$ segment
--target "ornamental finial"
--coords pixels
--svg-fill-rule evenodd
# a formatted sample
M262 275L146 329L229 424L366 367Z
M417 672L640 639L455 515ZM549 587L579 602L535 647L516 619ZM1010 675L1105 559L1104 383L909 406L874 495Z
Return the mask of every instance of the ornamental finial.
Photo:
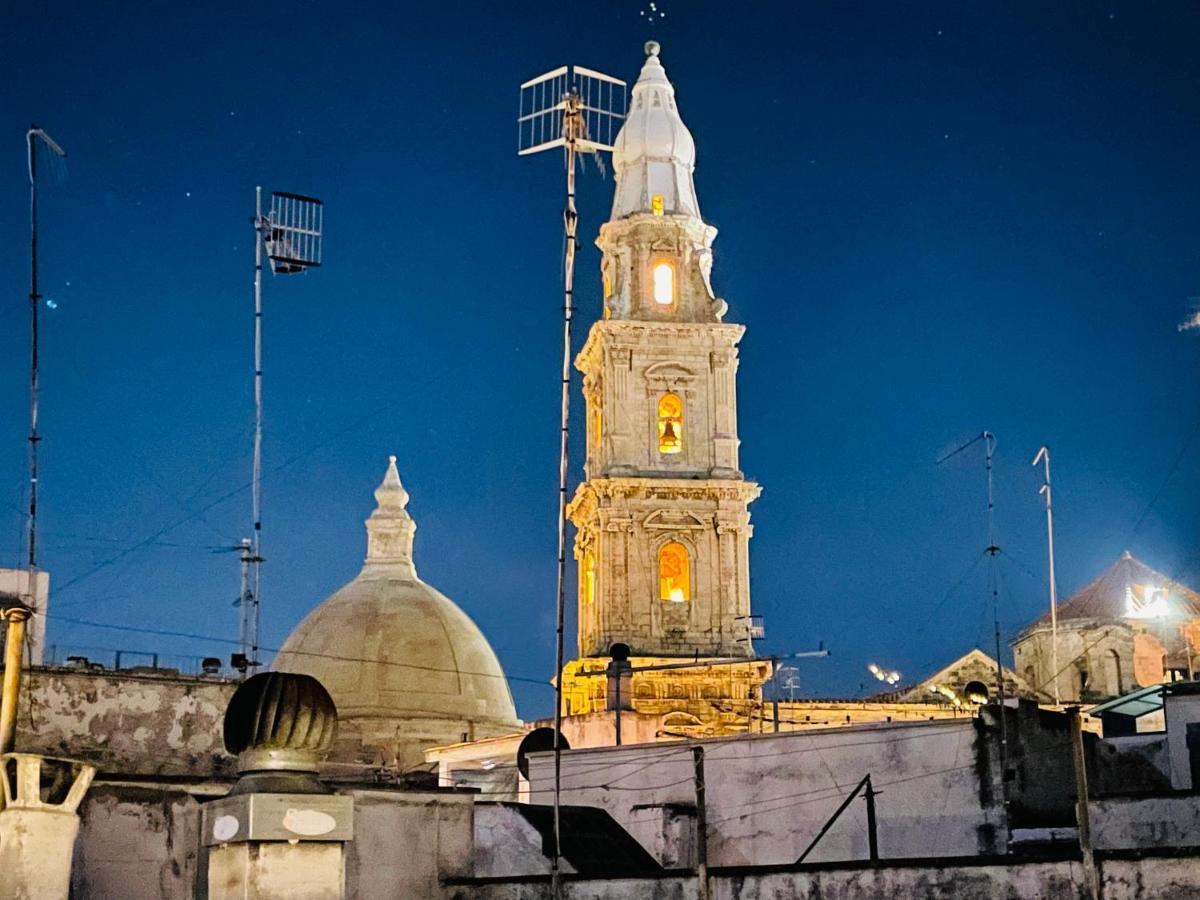
M656 41L651 40L646 42L644 46L644 51L647 56L658 56L660 52L661 48L660 44Z

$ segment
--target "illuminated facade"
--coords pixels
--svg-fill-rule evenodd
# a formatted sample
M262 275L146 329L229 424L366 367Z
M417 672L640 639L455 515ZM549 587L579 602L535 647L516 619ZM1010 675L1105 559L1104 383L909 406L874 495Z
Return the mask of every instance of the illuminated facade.
M1057 607L1057 673L1054 666L1054 638L1048 613L1027 627L1013 643L1015 667L1024 680L1043 694L1054 695L1055 679L1062 702L1099 702L1142 687L1169 681L1193 679L1200 659L1200 594L1139 562L1127 552L1104 574Z
M713 293L710 277L715 230L701 219L693 182L694 144L676 109L674 93L653 46L632 93L628 118L617 139L613 157L616 188L611 218L599 231L605 301L604 320L594 323L575 364L582 373L588 428L585 476L569 508L579 569L578 660L566 665L564 689L568 714L604 709L604 678L580 676L582 671L603 671L612 644L627 644L636 665L690 658L752 658L749 582L750 504L761 490L739 471L736 396L737 347L745 327L721 321L728 306ZM713 701L751 701L761 688L766 664L634 675L634 703L692 704L701 721Z

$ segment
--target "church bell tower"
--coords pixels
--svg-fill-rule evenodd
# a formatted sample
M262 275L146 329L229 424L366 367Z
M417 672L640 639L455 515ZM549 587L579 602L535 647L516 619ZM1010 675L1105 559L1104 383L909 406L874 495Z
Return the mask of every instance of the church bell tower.
M611 219L601 227L597 244L602 252L604 319L594 323L575 364L583 374L587 424L586 478L569 506L578 564L578 659L563 674L581 671L587 658L607 657L613 644L627 644L632 657L666 662L673 658L752 657L748 548L752 530L748 508L761 488L742 476L738 456L736 376L743 326L722 321L728 305L714 294L710 278L715 229L702 220L694 185L695 145L677 110L674 90L659 59L659 46L651 42L612 156L616 186Z

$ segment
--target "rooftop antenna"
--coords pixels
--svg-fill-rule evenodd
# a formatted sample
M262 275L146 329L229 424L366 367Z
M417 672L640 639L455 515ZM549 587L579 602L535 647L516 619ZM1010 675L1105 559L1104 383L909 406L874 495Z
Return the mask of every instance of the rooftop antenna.
M8 603L0 612L5 622L3 639L4 665L3 685L0 689L0 753L10 752L14 749L17 706L20 684L22 654L28 635L25 623L37 609L37 508L38 486L39 340L39 309L42 298L38 280L38 147L43 146L51 152L51 159L65 159L67 153L43 130L33 124L26 133L28 168L30 187L30 299L31 322L30 365L29 498L27 537L27 577L24 602Z
M984 442L987 485L987 546L985 551L990 558L989 575L989 587L991 593L995 643L997 688L1000 711L1000 725L1001 737L1000 752L1002 788L1006 804L1008 794L1006 776L1008 752L1007 747L1006 698L1001 650L1001 642L998 607L998 578L996 568L996 559L1001 550L995 542L994 517L994 493L993 464L996 441L994 434L985 430L978 435L936 461L938 465L943 463L980 441Z
M519 87L518 156L530 155L561 147L565 153L566 199L563 216L564 234L564 292L561 371L560 436L557 537L556 652L555 671L556 699L553 742L554 764L552 891L556 898L561 895L560 861L561 855L560 813L562 685L566 562L565 557L565 531L567 499L571 333L575 255L577 247L576 172L581 153L591 154L601 169L601 152L610 152L626 112L626 82L589 68L564 65L527 81Z
M242 570L242 586L239 646L243 674L253 674L254 669L262 664L259 658L259 633L261 621L261 504L263 405L262 305L262 275L264 250L274 275L300 274L321 265L323 221L323 201L295 193L272 192L269 211L263 214L262 187L256 187L256 209L252 222L255 233L254 310L254 382L255 424L253 454L252 499L253 537L242 541L239 547Z
M1045 498L1049 569L1049 591L1052 637L1052 670L1055 674L1053 680L1053 694L1056 705L1061 705L1060 691L1058 681L1057 604L1052 505L1051 473L1050 454L1047 446L1042 446L1032 462L1032 466L1037 466L1040 462L1044 463L1044 482L1038 492Z

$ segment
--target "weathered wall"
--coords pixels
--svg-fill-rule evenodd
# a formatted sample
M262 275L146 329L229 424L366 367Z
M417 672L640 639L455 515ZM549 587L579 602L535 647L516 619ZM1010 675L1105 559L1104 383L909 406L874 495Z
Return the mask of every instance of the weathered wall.
M998 803L982 800L975 727L971 720L720 739L704 741L709 835L709 859L712 865L788 864L798 857L854 785L869 772L882 796L876 801L880 852L887 857L969 855L999 849L1003 843L1003 815ZM661 849L662 816L656 805L694 803L693 758L689 746L659 744L567 752L562 759L563 803L602 807L653 853ZM854 801L813 852L811 861L864 859L868 852L864 802ZM530 795L532 802L550 802L553 779L552 753L530 755Z
M16 740L17 750L80 759L95 764L101 773L195 777L232 776L234 759L224 751L222 729L224 711L238 683L224 680L166 675L78 671L62 668L35 668L25 676Z
M1148 847L1200 848L1200 796L1194 794L1157 797L1131 798L1113 798L1093 800L1089 803L1093 841L1095 848L1109 850L1134 849Z
M149 785L95 783L80 808L81 828L76 844L72 872L72 896L94 900L190 900L205 882L205 857L199 846L200 804L206 797L219 796L224 790L217 786Z
M710 882L712 900L874 900L929 900L936 897L957 900L1085 900L1082 865L1076 861L1007 863L991 860L984 864L887 865L876 868L838 868L766 872L715 872ZM1196 857L1104 860L1099 865L1104 900L1193 900L1200 892L1200 869ZM570 900L696 900L697 884L695 877L673 875L659 879L566 880L563 895ZM454 900L551 900L548 880L535 881L453 885L446 895Z

